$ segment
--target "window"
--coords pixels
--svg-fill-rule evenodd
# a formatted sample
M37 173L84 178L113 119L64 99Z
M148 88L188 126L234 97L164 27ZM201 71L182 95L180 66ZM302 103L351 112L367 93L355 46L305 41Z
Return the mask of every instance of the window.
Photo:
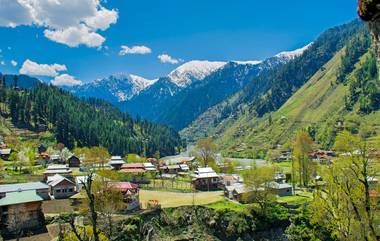
M62 190L59 189L55 190L55 192L60 193L61 191Z
M67 191L69 192L73 192L73 188L71 188Z

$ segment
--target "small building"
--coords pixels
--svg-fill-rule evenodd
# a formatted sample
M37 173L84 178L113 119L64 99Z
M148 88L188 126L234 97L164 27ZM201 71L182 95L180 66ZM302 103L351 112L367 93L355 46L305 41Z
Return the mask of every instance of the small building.
M241 203L249 203L253 200L254 196L253 191L247 188L244 184L240 184L235 187L232 192L233 198L235 200ZM259 192L261 189L260 187L260 189Z
M218 174L212 169L212 168L209 167L205 168L198 168L194 173L192 176L193 177L193 181L192 182L195 188L199 190L214 190L218 189L218 185L220 178Z
M55 174L59 174L65 176L71 176L72 172L72 170L66 165L49 165L45 171L44 173L45 177L46 180L48 178L46 177L57 175Z
M109 162L108 161L108 165L112 167L112 168L116 170L120 170L122 165L126 163L125 162L121 157L122 156L112 156Z
M245 184L241 183L234 183L234 184L226 186L223 187L224 191L224 196L229 199L233 200L234 198L233 191L236 190L234 189L239 187Z
M4 149L0 149L0 157L4 160L8 160L12 150L10 148L6 148Z
M161 162L164 162L166 166L167 165L183 164L187 164L189 165L193 163L196 159L195 157L190 157L178 156L174 156L176 157L172 157L161 159Z
M63 162L61 156L58 154L54 154L50 155L50 163L54 163L58 164Z
M39 229L43 227L44 223L44 217L41 208L42 200L50 200L49 193L49 186L41 182L29 182L31 183L8 184L0 185L0 231L11 234L20 229L26 231Z
M74 155L73 155L68 159L68 163L69 167L80 167L81 162L79 158Z
M21 231L32 231L40 229L44 226L44 217L41 206L44 198L39 195L36 190L19 190L21 191L3 193L0 197L0 214L1 212L0 221L0 229L3 233L12 235Z
M139 196L139 189L137 184L135 184L127 182L110 182L109 184L111 188L111 189L115 190L120 191L123 193L124 197L124 201L127 205L127 206L126 210L130 211L131 210L137 209L140 207Z
M144 165L145 164L139 163L132 163L128 164L126 163L121 166L121 170L118 172L125 173L145 173L146 171Z
M238 175L234 174L230 175L226 175L222 174L221 176L220 174L220 188L222 188L230 186L234 186L235 184L242 183L242 178Z
M274 177L274 181L278 183L284 183L286 180L287 179L285 174L277 172L278 173L275 173Z
M68 198L73 195L76 194L76 184L71 180L65 177L58 174L56 174L56 175L48 177L47 184L49 185L49 189L50 195L54 197L55 199L59 199Z
M143 163L144 167L145 170L148 171L157 171L156 166L155 167L152 163L148 162L147 163Z
M280 196L289 196L293 195L293 190L292 185L291 185L287 183L278 183L274 181L268 183L267 188L273 191L274 194Z

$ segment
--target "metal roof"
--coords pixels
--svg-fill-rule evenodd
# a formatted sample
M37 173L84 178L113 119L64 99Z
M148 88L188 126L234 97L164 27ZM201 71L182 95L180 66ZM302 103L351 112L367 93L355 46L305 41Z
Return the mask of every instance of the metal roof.
M39 182L31 182L29 183L10 184L8 184L0 185L0 193L16 192L20 191L33 190L44 189L48 189L49 187L45 183Z
M5 206L18 204L25 203L40 201L43 201L43 198L37 194L35 190L26 190L28 191L12 192L6 193L6 195L4 198L0 199L0 206Z

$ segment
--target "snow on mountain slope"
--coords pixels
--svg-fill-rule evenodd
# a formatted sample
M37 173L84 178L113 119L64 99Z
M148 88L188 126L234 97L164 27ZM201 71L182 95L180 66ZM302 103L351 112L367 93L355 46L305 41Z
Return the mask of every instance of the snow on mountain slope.
M86 83L80 86L73 87L69 89L74 94L85 97L94 97L106 99L112 102L119 102L128 100L153 84L158 80L149 80L139 76L130 74L116 74L102 79L98 79L94 81Z
M233 62L240 65L257 65L263 62L264 61L254 60L252 61L231 61Z
M202 80L213 72L223 67L227 62L219 62L215 61L213 62L209 61L205 61L193 60L195 61L190 61L180 66L171 72L168 76L171 80L175 84L180 87L185 87L196 81Z
M282 58L287 60L291 60L303 54L313 43L313 42L301 48L291 51L285 51L278 53L280 54L275 55L275 57Z

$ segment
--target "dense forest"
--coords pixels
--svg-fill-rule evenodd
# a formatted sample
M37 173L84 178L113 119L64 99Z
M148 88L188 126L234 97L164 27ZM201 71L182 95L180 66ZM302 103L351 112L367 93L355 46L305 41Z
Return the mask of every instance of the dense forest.
M177 148L181 146L181 141L179 135L173 130L165 126L151 123L147 121L138 119L134 119L126 113L121 112L110 104L104 101L96 99L79 99L58 88L41 83L37 83L34 88L26 89L18 88L18 80L19 76L14 76L14 81L11 85L7 79L1 76L0 98L0 102L5 103L0 111L2 115L10 117L14 125L30 129L41 130L49 130L53 132L58 142L61 142L70 148L88 146L95 146L100 145L105 147L113 154L123 155L129 153L136 153L144 155L151 155L159 151L161 155L171 155L176 153Z

